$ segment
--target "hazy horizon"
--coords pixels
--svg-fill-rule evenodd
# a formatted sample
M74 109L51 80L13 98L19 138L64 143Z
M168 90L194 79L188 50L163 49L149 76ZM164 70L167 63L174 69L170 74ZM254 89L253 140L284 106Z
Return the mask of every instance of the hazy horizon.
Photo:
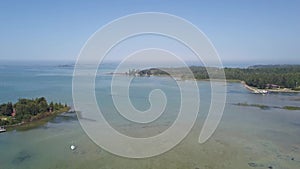
M36 66L34 65L41 66L51 66L68 65L72 65L76 63L76 60L6 60L0 59L0 66L5 66L5 65L9 66L12 65L19 66L17 65L24 66ZM295 62L293 63L285 63L269 62L271 63L265 62L250 62L252 63L246 62L223 62L223 67L233 67L245 68L250 66L261 65L300 65L300 63ZM190 66L203 66L203 65L200 61L188 60L184 62ZM101 64L118 64L121 62L118 60L106 60ZM163 64L167 64L171 62L164 61L159 63ZM152 62L153 66L154 66L155 62ZM172 63L170 65L172 68ZM173 67L177 67L175 66L177 65L173 66ZM138 63L139 62L135 63L138 64Z

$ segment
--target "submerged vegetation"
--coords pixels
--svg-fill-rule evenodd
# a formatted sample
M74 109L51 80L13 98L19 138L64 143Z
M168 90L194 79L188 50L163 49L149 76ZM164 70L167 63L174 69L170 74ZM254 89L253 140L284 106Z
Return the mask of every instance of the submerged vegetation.
M51 103L49 105L47 101L44 97L39 97L41 98L31 99L23 99L25 98L19 99L14 105L11 101L5 104L1 104L0 107L0 126L10 126L18 124L21 124L41 119L49 116L68 111L70 108L65 104L49 102Z
M292 106L284 106L283 109L290 110L300 110L300 107Z
M270 109L271 107L266 105L254 104L242 103L238 103L233 105L242 106L257 107L261 109L267 110L265 109Z
M233 105L242 106L253 107L257 107L261 109L265 110L273 108L275 108L289 110L300 110L300 107L294 106L284 106L282 107L272 106L257 104L249 104L246 102L244 103L237 103Z
M226 68L228 67L223 68L209 67L208 68L201 66L190 66L190 69L195 77L186 77L188 73L187 73L185 68L153 68L140 71L137 73L141 76L159 75L169 75L168 71L174 74L175 74L179 77L184 78L194 78L200 80L212 78L210 79L214 79L223 78L221 72L224 71L226 76L226 79L231 80L237 80L244 81L247 85L261 89L268 89L289 88L295 90L300 90L300 65L273 65L261 66L257 66L253 66L246 68ZM209 77L207 70L212 73Z

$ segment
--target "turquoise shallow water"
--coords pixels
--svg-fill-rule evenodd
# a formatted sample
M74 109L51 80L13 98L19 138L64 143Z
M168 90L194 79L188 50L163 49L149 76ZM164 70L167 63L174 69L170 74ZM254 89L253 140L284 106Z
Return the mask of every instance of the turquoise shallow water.
M254 107L244 107L233 105L237 103L262 104L272 106L299 106L300 94L270 94L265 96L250 94L240 83L229 83L228 86L226 106L222 120L214 135L204 145L197 142L210 102L210 82L198 81L201 96L200 110L196 124L188 136L178 145L173 149L161 155L145 159L131 159L119 157L104 150L92 142L82 129L75 114L67 113L60 115L44 125L28 130L21 131L17 130L0 134L0 169L7 169L18 168L23 169L30 168L34 169L51 168L85 168L89 169L98 168L164 168L187 168L214 169L269 168L296 169L300 168L300 111L291 111L273 108L265 110ZM158 88L163 90L169 98L165 113L157 120L148 124L134 124L126 120L117 113L111 100L110 85L111 76L104 73L111 71L112 65L104 65L104 69L99 72L96 81L96 95L99 105L103 111L106 118L115 129L125 134L138 137L152 136L161 133L169 127L177 116L177 111L180 102L178 89L174 80L164 77L135 78L130 89L130 97L134 106L141 110L146 110L149 106L148 95L151 90ZM59 101L65 103L72 104L72 67L59 67L52 65L33 65L23 66L1 65L0 70L0 103L15 101L20 97L32 98L41 96L45 96L48 100ZM71 143L78 146L74 152L70 150Z

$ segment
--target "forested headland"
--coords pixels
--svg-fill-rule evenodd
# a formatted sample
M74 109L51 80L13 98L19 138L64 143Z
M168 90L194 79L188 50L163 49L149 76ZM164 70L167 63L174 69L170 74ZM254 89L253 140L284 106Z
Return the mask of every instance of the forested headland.
M51 102L48 104L47 100L43 97L39 97L41 98L31 99L27 99L23 98L19 99L16 103L13 104L12 102L5 103L0 105L0 126L8 126L20 124L29 122L41 119L49 116L68 111L71 110L69 106L65 104Z
M140 76L144 76L157 75L155 76L170 75L166 72L171 72L182 79L194 78L198 80L211 79L217 79L223 77L219 74L224 70L227 80L235 80L244 81L247 85L261 89L285 88L289 88L295 90L300 90L299 86L300 84L300 65L259 65L255 66L251 66L247 68L230 68L226 67L224 68L208 67L208 68L201 66L191 66L189 67L195 77L189 77L187 71L186 73L186 68L154 68L142 70L137 72ZM207 68L212 72L211 76L208 75Z

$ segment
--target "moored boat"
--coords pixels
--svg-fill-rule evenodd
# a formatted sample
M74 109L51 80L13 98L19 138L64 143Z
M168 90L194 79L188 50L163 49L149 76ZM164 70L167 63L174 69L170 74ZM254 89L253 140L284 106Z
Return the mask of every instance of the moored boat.
M0 126L0 133L3 132L7 131L6 130L3 126Z

